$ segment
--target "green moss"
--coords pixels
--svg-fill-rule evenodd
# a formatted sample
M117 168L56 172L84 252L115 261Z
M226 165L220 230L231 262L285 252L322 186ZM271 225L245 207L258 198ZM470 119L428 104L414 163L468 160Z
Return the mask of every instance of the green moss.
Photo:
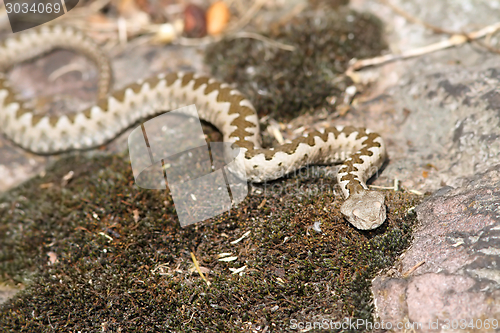
M240 331L253 325L281 330L289 330L291 318L301 321L327 317L339 320L347 315L371 319L369 284L374 273L390 264L409 243L412 218L391 214L397 208L415 204L414 198L402 192L388 193L390 202L388 222L379 230L368 232L356 231L342 219L337 210L340 203L329 189L335 182L327 178L303 179L301 174L271 184L266 190L264 186L253 187L253 194L230 212L211 220L180 229L168 192L139 189L134 184L127 156L85 158L81 156L63 159L43 178L35 178L1 198L0 224L5 233L1 234L0 269L3 282L23 284L26 288L0 308L0 324L6 331L27 332L55 329L67 331L108 329L141 332L157 330L198 331L205 329L224 332ZM209 287L196 273L190 274L192 250L201 266L211 269ZM226 263L218 261L217 253L230 252L239 257L237 261ZM61 186L61 178L72 169L75 178L65 186ZM244 276L232 275L229 268L237 268L247 265ZM229 243L249 230L251 235L234 246ZM322 183L325 191L308 195L308 190ZM48 252L56 253L58 262L49 265ZM320 234L311 228L315 221L322 221Z
M387 47L382 37L383 27L379 20L371 14L361 13L346 9L336 11L328 10L312 11L308 10L284 25L262 33L271 39L296 47L293 52L286 51L254 39L226 39L207 49L206 61L214 75L228 82L237 82L239 90L252 101L261 116L269 114L288 119L315 108L322 107L330 111L334 110L337 104L328 102L333 100L342 101L345 88L353 83L348 78L340 75L347 69L349 61L353 58L361 59L376 56Z

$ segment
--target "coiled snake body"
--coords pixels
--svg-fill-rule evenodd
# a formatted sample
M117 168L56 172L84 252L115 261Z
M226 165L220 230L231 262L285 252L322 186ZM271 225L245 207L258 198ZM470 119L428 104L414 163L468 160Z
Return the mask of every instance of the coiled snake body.
M37 115L17 98L5 76L0 71L0 131L17 145L35 153L48 154L95 147L104 144L141 119L157 114L162 110L172 109L191 104L196 105L200 118L214 124L223 135L223 141L235 144L244 150L244 157L237 161L244 169L250 182L262 182L273 180L309 164L342 163L337 178L345 199L340 210L354 226L360 229L372 229L382 225L387 215L382 193L368 190L366 182L381 166L386 157L384 142L380 136L363 128L345 127L334 127L321 131L315 131L275 148L261 149L258 117L252 104L237 91L211 78L190 73L172 73L155 77L130 85L107 96L111 80L111 72L108 60L101 52L95 43L79 31L69 27L50 26L26 31L0 43L0 70L4 71L15 64L32 58L56 48L68 48L85 54L97 64L100 72L99 89L99 102L94 106L72 114L59 116Z

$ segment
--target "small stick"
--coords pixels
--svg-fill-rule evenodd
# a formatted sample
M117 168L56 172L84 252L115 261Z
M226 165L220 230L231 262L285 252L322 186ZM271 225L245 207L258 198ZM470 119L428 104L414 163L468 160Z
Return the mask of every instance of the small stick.
M180 37L176 40L172 41L173 44L181 45L186 46L202 46L218 42L225 37L229 39L250 38L258 40L275 47L288 51L294 51L295 47L287 44L276 41L259 34L251 32L241 31L243 32L237 32L232 34L228 34L216 36L210 36L199 38L190 38Z
M408 277L411 273L412 273L418 268L424 264L425 264L425 261L421 261L411 268L405 273L401 276L404 278Z
M290 51L294 51L295 47L291 45L285 44L271 39L259 34L251 32L247 32L243 31L242 32L238 32L228 36L228 38L234 39L241 38L250 38L258 40L275 47L285 50Z
M396 12L410 21L424 26L432 30L437 33L444 33L452 35L449 39L422 47L406 51L399 54L391 54L367 59L357 60L353 59L353 62L346 71L345 75L352 77L355 82L356 75L354 72L363 68L383 64L397 60L406 59L434 52L476 40L492 34L499 30L500 30L500 22L492 24L471 33L460 33L446 30L430 24L412 16L396 6L392 4L387 0L379 0L383 3L389 6ZM482 43L479 44L482 45L492 52L500 53L500 51L493 48Z
M468 42L470 40L467 36L463 35L452 35L449 39L422 47L406 51L399 54L390 54L372 58L359 60L356 61L346 70L345 75L350 76L355 71L359 70L363 68L383 64L397 60L406 59L430 53L448 48ZM497 23L498 26L497 29L500 28L500 23Z

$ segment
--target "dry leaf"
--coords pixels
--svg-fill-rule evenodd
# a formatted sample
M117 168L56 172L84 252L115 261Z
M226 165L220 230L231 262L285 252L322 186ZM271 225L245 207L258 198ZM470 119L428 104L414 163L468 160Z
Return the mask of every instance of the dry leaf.
M212 35L216 35L221 33L226 27L230 17L230 13L228 8L226 4L221 1L217 1L211 5L207 11L206 18L207 26L207 30L208 34Z

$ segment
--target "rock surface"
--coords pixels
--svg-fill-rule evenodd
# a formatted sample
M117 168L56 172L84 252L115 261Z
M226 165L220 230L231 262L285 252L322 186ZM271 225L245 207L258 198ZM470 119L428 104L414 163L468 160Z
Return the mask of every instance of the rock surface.
M392 123L382 120L382 127L391 132L389 148L391 160L384 173L401 180L406 188L435 193L416 208L420 224L414 233L414 242L395 268L373 280L374 301L379 322L388 324L396 331L438 332L445 331L498 331L500 314L500 213L500 126L500 107L498 55L487 51L474 43L460 46L397 63L392 63L370 71L378 73L379 79L372 99L364 104L373 112L376 108L384 114L393 112ZM464 1L415 2L391 1L395 5L433 25L456 31L473 31L496 22L500 11L496 2ZM432 35L424 27L396 17L387 7L362 1L354 1L357 6L378 12L387 24L392 49L405 51L448 39L448 35ZM382 96L385 104L378 103ZM494 36L490 41L498 44Z
M500 316L500 291L498 287L500 280L500 243L500 210L499 205L500 165L495 165L485 172L462 180L463 185L457 188L445 187L435 193L416 208L420 225L414 236L415 241L399 262L398 272L388 276L377 277L372 284L379 317L383 322L391 322L394 327L399 323L405 322L423 326L427 330L444 330L452 324L454 320L468 325L473 320L475 327L482 331L488 318L492 328ZM438 323L440 327L432 327L432 323Z

